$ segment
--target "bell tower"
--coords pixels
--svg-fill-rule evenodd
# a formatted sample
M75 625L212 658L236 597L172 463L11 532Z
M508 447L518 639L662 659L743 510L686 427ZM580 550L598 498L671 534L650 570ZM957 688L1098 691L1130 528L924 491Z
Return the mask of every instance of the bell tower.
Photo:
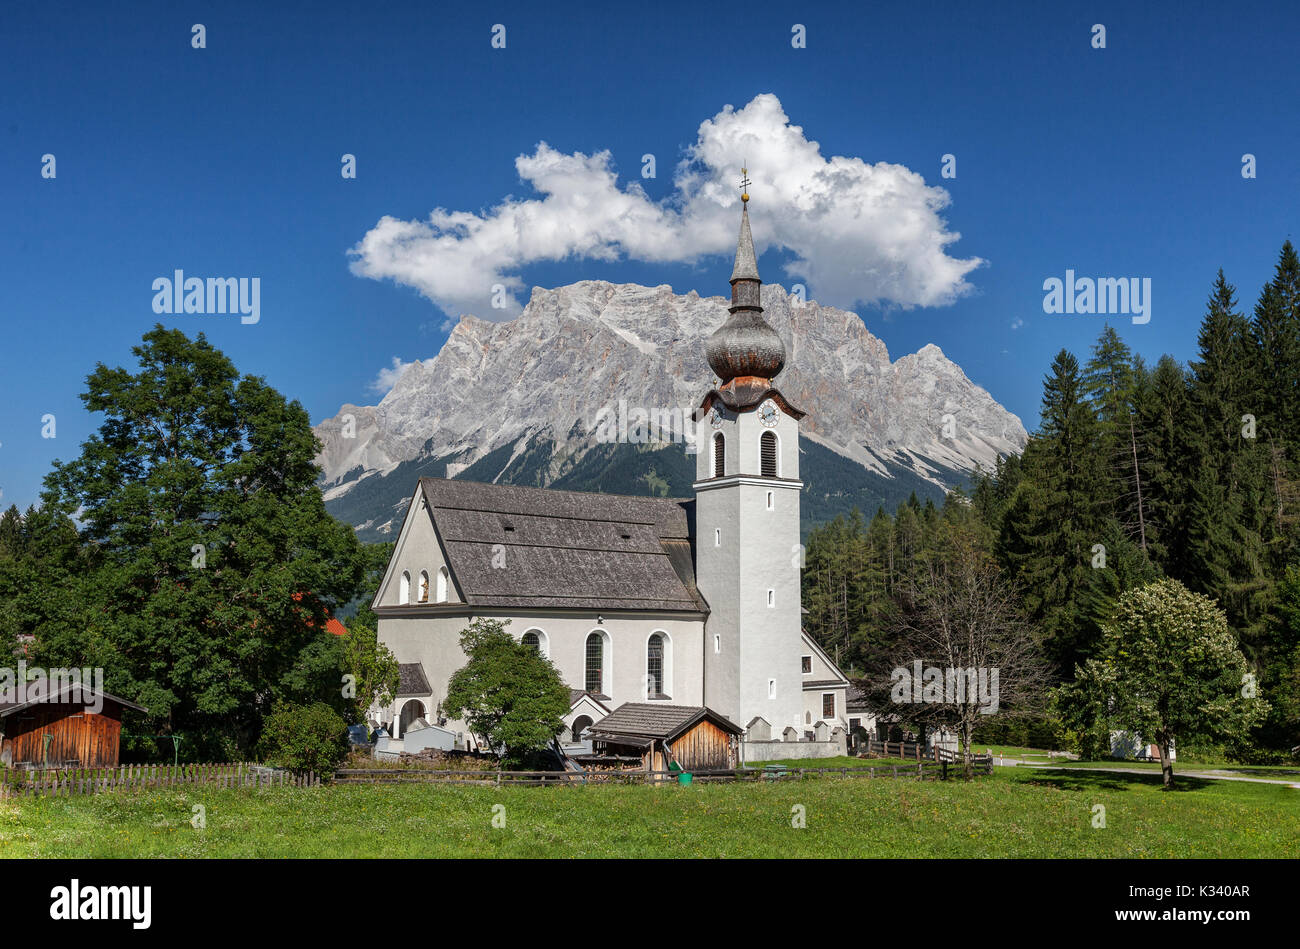
M706 394L694 415L698 426L696 479L697 585L710 607L705 646L705 703L745 728L759 715L771 725L774 738L788 725L802 730L800 540L799 422L806 414L790 404L771 383L784 367L787 352L780 336L763 318L759 276L748 214L748 180L742 168L742 215L731 283L730 316L705 344L706 357L720 383Z

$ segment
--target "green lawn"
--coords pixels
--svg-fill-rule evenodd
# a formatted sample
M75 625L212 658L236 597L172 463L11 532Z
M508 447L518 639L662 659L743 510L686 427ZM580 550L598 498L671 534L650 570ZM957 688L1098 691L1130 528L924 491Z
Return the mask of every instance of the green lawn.
M653 787L607 785L565 788L453 787L434 784L342 785L311 789L220 790L191 787L147 793L0 801L0 856L7 857L771 857L794 856L897 857L1294 857L1300 847L1300 792L1280 786L1183 779L1181 791L1160 792L1157 775L1002 769L973 783L831 777L785 782ZM189 822L196 803L206 808L207 829L195 830ZM1095 804L1105 806L1106 828L1092 827ZM504 805L505 827L493 828L493 807ZM806 829L790 825L800 805L806 816Z
M1024 747L973 743L972 748L973 753L984 754L990 750L994 756L1003 755L1008 757L1027 758L1041 758L1045 760L1050 756L1047 750Z
M1285 779L1294 778L1300 781L1300 767L1293 765L1199 764L1175 760L1173 764L1175 781L1181 771L1218 771L1246 776L1264 777L1274 779ZM1137 761L1129 759L1105 759L1092 761L1054 761L1053 764L1078 768L1126 768L1159 772L1161 766L1158 761Z
M843 756L815 759L786 759L764 762L750 762L745 766L750 770L760 770L769 766L778 766L786 768L810 770L823 769L841 769L846 768L855 770L894 765L910 765L915 769L916 759L886 758L880 757L874 758ZM927 759L922 759L928 763L934 763Z

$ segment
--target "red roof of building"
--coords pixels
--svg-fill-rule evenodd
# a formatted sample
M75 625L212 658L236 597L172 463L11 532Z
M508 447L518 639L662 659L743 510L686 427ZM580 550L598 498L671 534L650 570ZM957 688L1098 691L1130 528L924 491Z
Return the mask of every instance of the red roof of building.
M344 625L326 611L327 615L326 630L331 633L339 636L346 635L348 631ZM291 594L295 602L301 602L303 596L302 592ZM309 621L307 621L309 626L314 625Z

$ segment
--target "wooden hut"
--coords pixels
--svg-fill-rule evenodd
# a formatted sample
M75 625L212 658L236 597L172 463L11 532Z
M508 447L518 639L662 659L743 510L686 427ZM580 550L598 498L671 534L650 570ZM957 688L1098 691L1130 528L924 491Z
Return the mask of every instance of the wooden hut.
M735 768L737 763L737 742L743 730L722 715L706 707L681 706L659 703L624 703L588 731L596 755L625 757L630 754L639 755L646 771L667 771L674 762L683 771L722 770Z
M54 694L23 702L0 702L0 761L13 767L42 766L116 767L119 763L121 722L121 714L124 707L145 713L144 707L104 692L83 689L72 702L71 686Z

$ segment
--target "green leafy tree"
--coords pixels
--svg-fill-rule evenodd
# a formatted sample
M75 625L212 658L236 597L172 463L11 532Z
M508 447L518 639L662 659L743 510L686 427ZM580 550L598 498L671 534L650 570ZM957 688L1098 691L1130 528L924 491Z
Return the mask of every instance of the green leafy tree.
M345 757L348 749L347 726L337 712L324 703L314 703L306 706L289 703L278 703L267 718L260 743L264 759L278 766L297 772L311 771L321 775L333 772Z
M1092 730L1100 723L1110 730L1133 732L1158 746L1165 790L1173 786L1173 765L1169 754L1175 740L1245 741L1251 728L1264 718L1269 705L1256 694L1249 668L1223 612L1208 597L1192 592L1175 580L1163 579L1127 592L1119 599L1114 616L1104 627L1099 652L1077 671L1075 682L1065 687L1060 707L1066 709L1075 729Z
M377 699L380 706L388 705L398 690L400 672L398 660L389 648L378 639L376 616L364 603L348 626L348 633L342 637L343 667L346 674L352 676L350 691L351 721L364 721L369 708Z
M563 717L569 709L569 690L552 664L535 649L512 638L501 621L479 618L462 631L460 642L468 661L451 676L442 708L449 717L462 719L490 748L503 749L506 765L519 766L530 753L545 748L563 728Z
M279 698L301 700L304 687L338 693L338 656L324 638L327 614L358 594L365 566L353 531L325 513L313 459L319 450L306 411L254 376L240 376L230 360L205 340L157 325L133 351L140 364L137 372L98 364L81 399L105 420L70 463L56 462L45 483L44 508L53 517L76 513L96 560L85 565L84 597L74 604L81 622L46 624L37 630L37 647L46 664L103 664L109 690L138 700L150 709L150 730L185 737L190 753L225 756L252 750L272 702Z

